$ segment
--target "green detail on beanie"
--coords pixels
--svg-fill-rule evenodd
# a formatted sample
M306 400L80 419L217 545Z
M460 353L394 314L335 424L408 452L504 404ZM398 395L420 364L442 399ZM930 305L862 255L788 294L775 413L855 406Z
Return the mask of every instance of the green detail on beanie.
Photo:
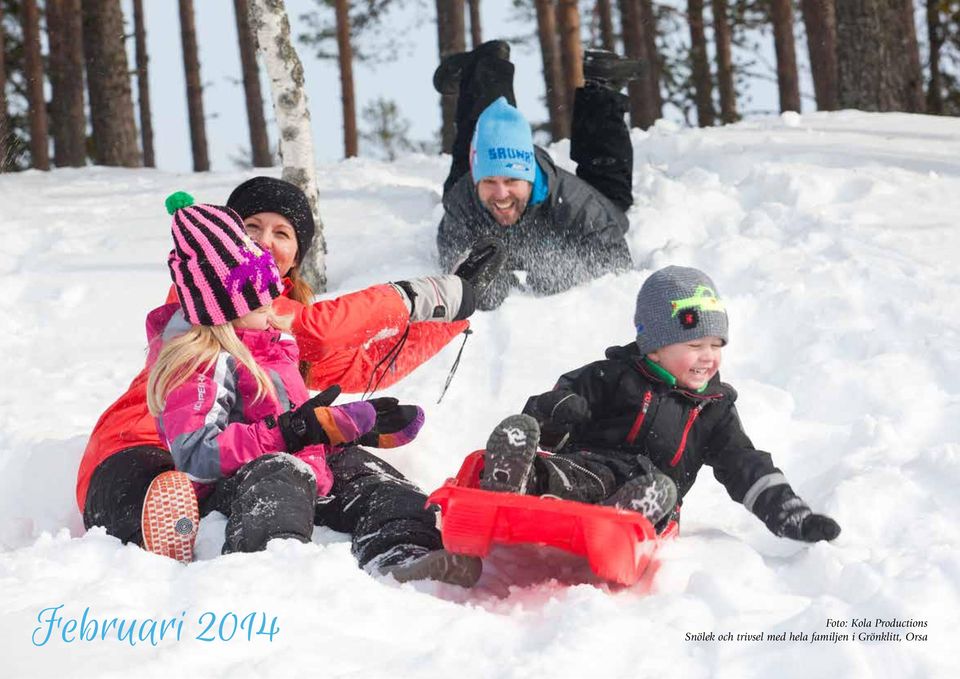
M166 197L165 204L168 214L172 215L178 210L182 208L188 207L194 204L194 198L188 193L182 191L178 191Z
M725 311L725 305L716 295L712 288L702 285L698 285L695 289L694 294L690 297L677 300L671 300L671 304L672 312L671 317L676 317L681 309L695 308L705 311Z

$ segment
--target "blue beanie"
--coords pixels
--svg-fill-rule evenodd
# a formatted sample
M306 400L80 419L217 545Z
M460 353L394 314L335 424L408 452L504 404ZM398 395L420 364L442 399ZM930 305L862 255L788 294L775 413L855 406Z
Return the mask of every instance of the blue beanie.
M478 118L471 144L471 170L474 183L491 176L511 177L528 181L533 183L536 175L536 166L531 128L528 122L516 108L510 105L504 97L500 97L486 108Z

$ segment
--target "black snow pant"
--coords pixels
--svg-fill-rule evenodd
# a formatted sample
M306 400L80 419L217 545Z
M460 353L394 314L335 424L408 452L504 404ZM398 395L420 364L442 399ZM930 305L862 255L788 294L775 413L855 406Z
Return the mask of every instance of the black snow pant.
M352 541L351 550L361 566L397 547L421 547L431 551L442 548L442 540L436 525L436 511L425 509L426 495L389 464L363 448L351 447L328 456L327 461L334 475L334 484L328 500L321 498L316 507L315 523L337 531L351 534Z
M630 480L648 474L635 455L615 450L575 450L535 457L532 478L528 483L527 493L533 495L551 495L563 499L573 500L590 504L600 504ZM659 533L671 519L678 519L678 510L666 515L656 527Z
M262 551L268 541L275 538L293 538L305 543L311 540L313 528L313 516L316 499L316 481L312 470L304 463L289 455L272 454L262 456L244 465L234 474L217 482L211 495L203 500L200 507L202 517L215 510L228 517L222 553Z
M629 98L625 95L602 86L588 85L576 90L571 127L571 158L578 163L577 175L603 194L625 212L633 204L632 191L633 150L625 117ZM443 189L445 195L469 168L469 150L477 120L485 108L503 95L512 106L516 106L513 84L514 66L510 61L486 56L466 65L461 78L456 110L456 133L452 151L451 167Z
M162 448L150 446L138 446L121 451L107 458L97 466L92 475L85 500L83 515L84 525L87 530L94 526L104 526L109 535L119 538L124 543L131 542L142 546L141 516L144 499L150 484L161 473L175 469L171 454Z

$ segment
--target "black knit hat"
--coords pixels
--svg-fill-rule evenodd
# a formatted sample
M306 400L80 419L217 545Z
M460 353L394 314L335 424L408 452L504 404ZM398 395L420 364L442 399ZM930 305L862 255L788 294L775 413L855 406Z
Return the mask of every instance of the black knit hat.
M292 183L266 176L258 176L244 182L235 188L227 200L227 206L235 210L243 220L257 213L268 212L280 214L288 220L294 228L298 248L296 262L301 262L307 250L311 247L315 232L315 225L309 203L304 193Z

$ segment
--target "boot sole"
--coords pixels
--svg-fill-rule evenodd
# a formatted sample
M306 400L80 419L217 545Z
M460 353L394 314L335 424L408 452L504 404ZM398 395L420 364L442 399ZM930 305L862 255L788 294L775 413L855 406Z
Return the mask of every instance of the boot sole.
M420 580L429 580L468 588L473 586L479 579L482 572L482 561L477 557L451 553L444 550L439 550L429 553L413 562L382 569L383 574L392 575L399 583Z
M638 512L655 525L666 516L675 508L677 501L677 491L676 486L670 478L658 472L651 479L647 476L632 480L609 498L603 502L604 505L613 506L621 509Z
M141 523L144 545L144 549L155 554L159 554L186 564L192 562L194 554L194 546L199 526L199 509L193 486L185 473L176 471L167 471L157 476L150 485L144 500Z
M484 457L484 469L480 484L482 489L491 491L520 493L524 490L539 442L539 426L535 419L527 415L514 415L504 419L495 427L488 440Z

